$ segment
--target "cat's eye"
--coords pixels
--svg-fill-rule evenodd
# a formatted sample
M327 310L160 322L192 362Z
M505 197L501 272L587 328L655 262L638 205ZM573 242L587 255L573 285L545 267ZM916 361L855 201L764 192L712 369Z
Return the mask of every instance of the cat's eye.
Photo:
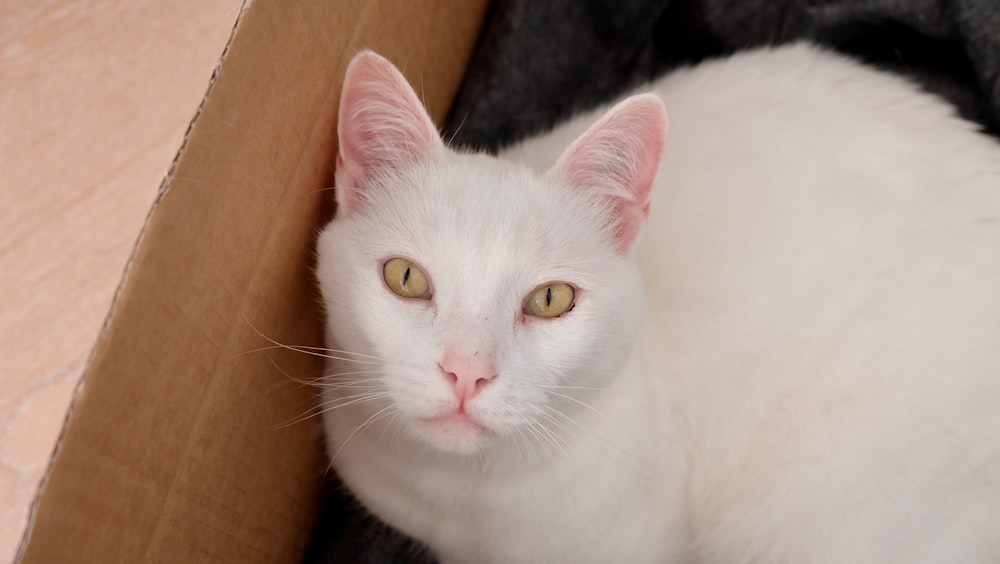
M550 318L559 316L570 310L574 304L575 290L568 284L559 282L544 285L534 290L529 296L525 305L525 312L537 317Z
M385 263L383 269L383 276L386 284L393 292L402 297L426 299L430 299L430 289L428 280L424 272L412 262L403 258L392 258Z

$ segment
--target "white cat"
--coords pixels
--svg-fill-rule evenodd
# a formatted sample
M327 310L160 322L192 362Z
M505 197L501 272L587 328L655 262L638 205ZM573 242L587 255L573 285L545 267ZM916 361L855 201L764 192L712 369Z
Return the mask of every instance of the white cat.
M750 52L673 73L603 114L587 114L495 157L447 150L412 89L390 63L369 51L356 56L347 73L340 110L336 217L318 239L318 277L328 314L328 339L334 355L324 393L325 430L334 468L357 497L381 519L426 544L446 563L621 562L796 563L1000 562L1000 147L939 100L901 79L802 44ZM667 118L660 98L671 111L671 142L664 153Z

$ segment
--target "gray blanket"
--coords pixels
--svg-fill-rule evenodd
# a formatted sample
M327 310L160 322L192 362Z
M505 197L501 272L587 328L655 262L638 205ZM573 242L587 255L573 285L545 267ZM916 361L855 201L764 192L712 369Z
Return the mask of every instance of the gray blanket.
M956 104L961 114L995 133L1000 131L1000 0L495 0L446 130L461 145L492 149L543 129L573 112L600 103L633 86L677 66L755 46L809 39L910 77Z
M678 66L756 46L807 38L855 56L870 63L906 75L955 104L960 114L994 134L1000 133L1000 0L494 0L466 77L444 130L460 146L494 149L549 126L573 113L606 101L629 88ZM332 484L306 562L362 562L378 564L432 561L420 546L385 526L359 508L336 484Z

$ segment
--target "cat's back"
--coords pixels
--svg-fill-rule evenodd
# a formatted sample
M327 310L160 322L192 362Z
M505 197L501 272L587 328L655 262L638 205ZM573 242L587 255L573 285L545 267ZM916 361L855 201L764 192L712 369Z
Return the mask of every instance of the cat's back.
M829 561L988 561L999 557L1000 509L1000 200L1000 145L957 117L945 103L901 79L804 45L747 53L673 73L653 85L670 114L670 137L639 256L647 287L646 326L639 347L647 370L661 381L664 395L685 417L691 442L691 522L705 561L815 561L815 547L830 546ZM586 116L507 153L542 168L590 121ZM905 539L906 546L883 542L886 538ZM768 540L789 538L781 547Z
M785 362L816 347L846 346L845 338L907 351L913 359L937 349L940 360L960 349L963 366L979 363L1000 375L1000 163L1000 142L977 131L977 126L957 117L951 106L902 79L804 43L744 53L677 71L650 85L665 102L670 118L669 138L639 255L654 319L677 315L705 319L722 316L728 328L758 334L744 344L768 342ZM601 113L594 111L506 151L505 156L543 169ZM790 339L769 343L766 334Z
M767 320L768 330L782 330L811 342L826 341L826 335L800 333L808 325L830 318L829 332L852 319L899 320L899 338L915 338L930 326L954 328L953 336L990 335L998 346L983 347L990 363L1000 359L1000 192L1000 144L957 116L951 106L903 79L806 44L752 51L674 72L649 87L665 101L670 117L669 138L639 255L653 312L736 315L751 326ZM504 156L544 169L598 116L598 110L507 150Z
M721 561L737 562L735 553L782 528L793 533L803 551L833 539L846 550L835 561L920 561L988 561L999 556L1000 521L1000 199L1000 145L957 118L948 105L897 78L802 46L736 58L666 79L661 87L674 127L641 257L649 291L648 361L699 409L688 413L701 448L695 463L696 523ZM886 546L879 539L900 538L910 546Z
M853 373L880 357L900 359L893 369L906 373L906 362L925 372L930 365L953 368L953 372L987 371L1000 376L1000 142L976 131L975 125L955 117L952 107L897 77L803 44L738 56L671 75L656 85L671 114L671 135L639 257L647 282L651 314L657 317L685 315L726 320L712 329L745 333L744 345L732 343L731 352L788 366L798 358L807 367L820 360Z

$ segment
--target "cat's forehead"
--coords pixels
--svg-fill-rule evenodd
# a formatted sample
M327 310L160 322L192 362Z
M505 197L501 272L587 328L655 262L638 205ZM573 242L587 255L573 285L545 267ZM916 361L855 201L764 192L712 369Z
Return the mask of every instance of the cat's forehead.
M526 168L483 156L453 154L446 164L416 169L404 177L391 182L382 193L373 196L366 234L383 254L402 253L418 260L451 263L473 269L497 268L509 271L527 268L531 265L550 270L581 268L607 254L611 248L600 232L599 210L564 187L554 185L539 174Z

